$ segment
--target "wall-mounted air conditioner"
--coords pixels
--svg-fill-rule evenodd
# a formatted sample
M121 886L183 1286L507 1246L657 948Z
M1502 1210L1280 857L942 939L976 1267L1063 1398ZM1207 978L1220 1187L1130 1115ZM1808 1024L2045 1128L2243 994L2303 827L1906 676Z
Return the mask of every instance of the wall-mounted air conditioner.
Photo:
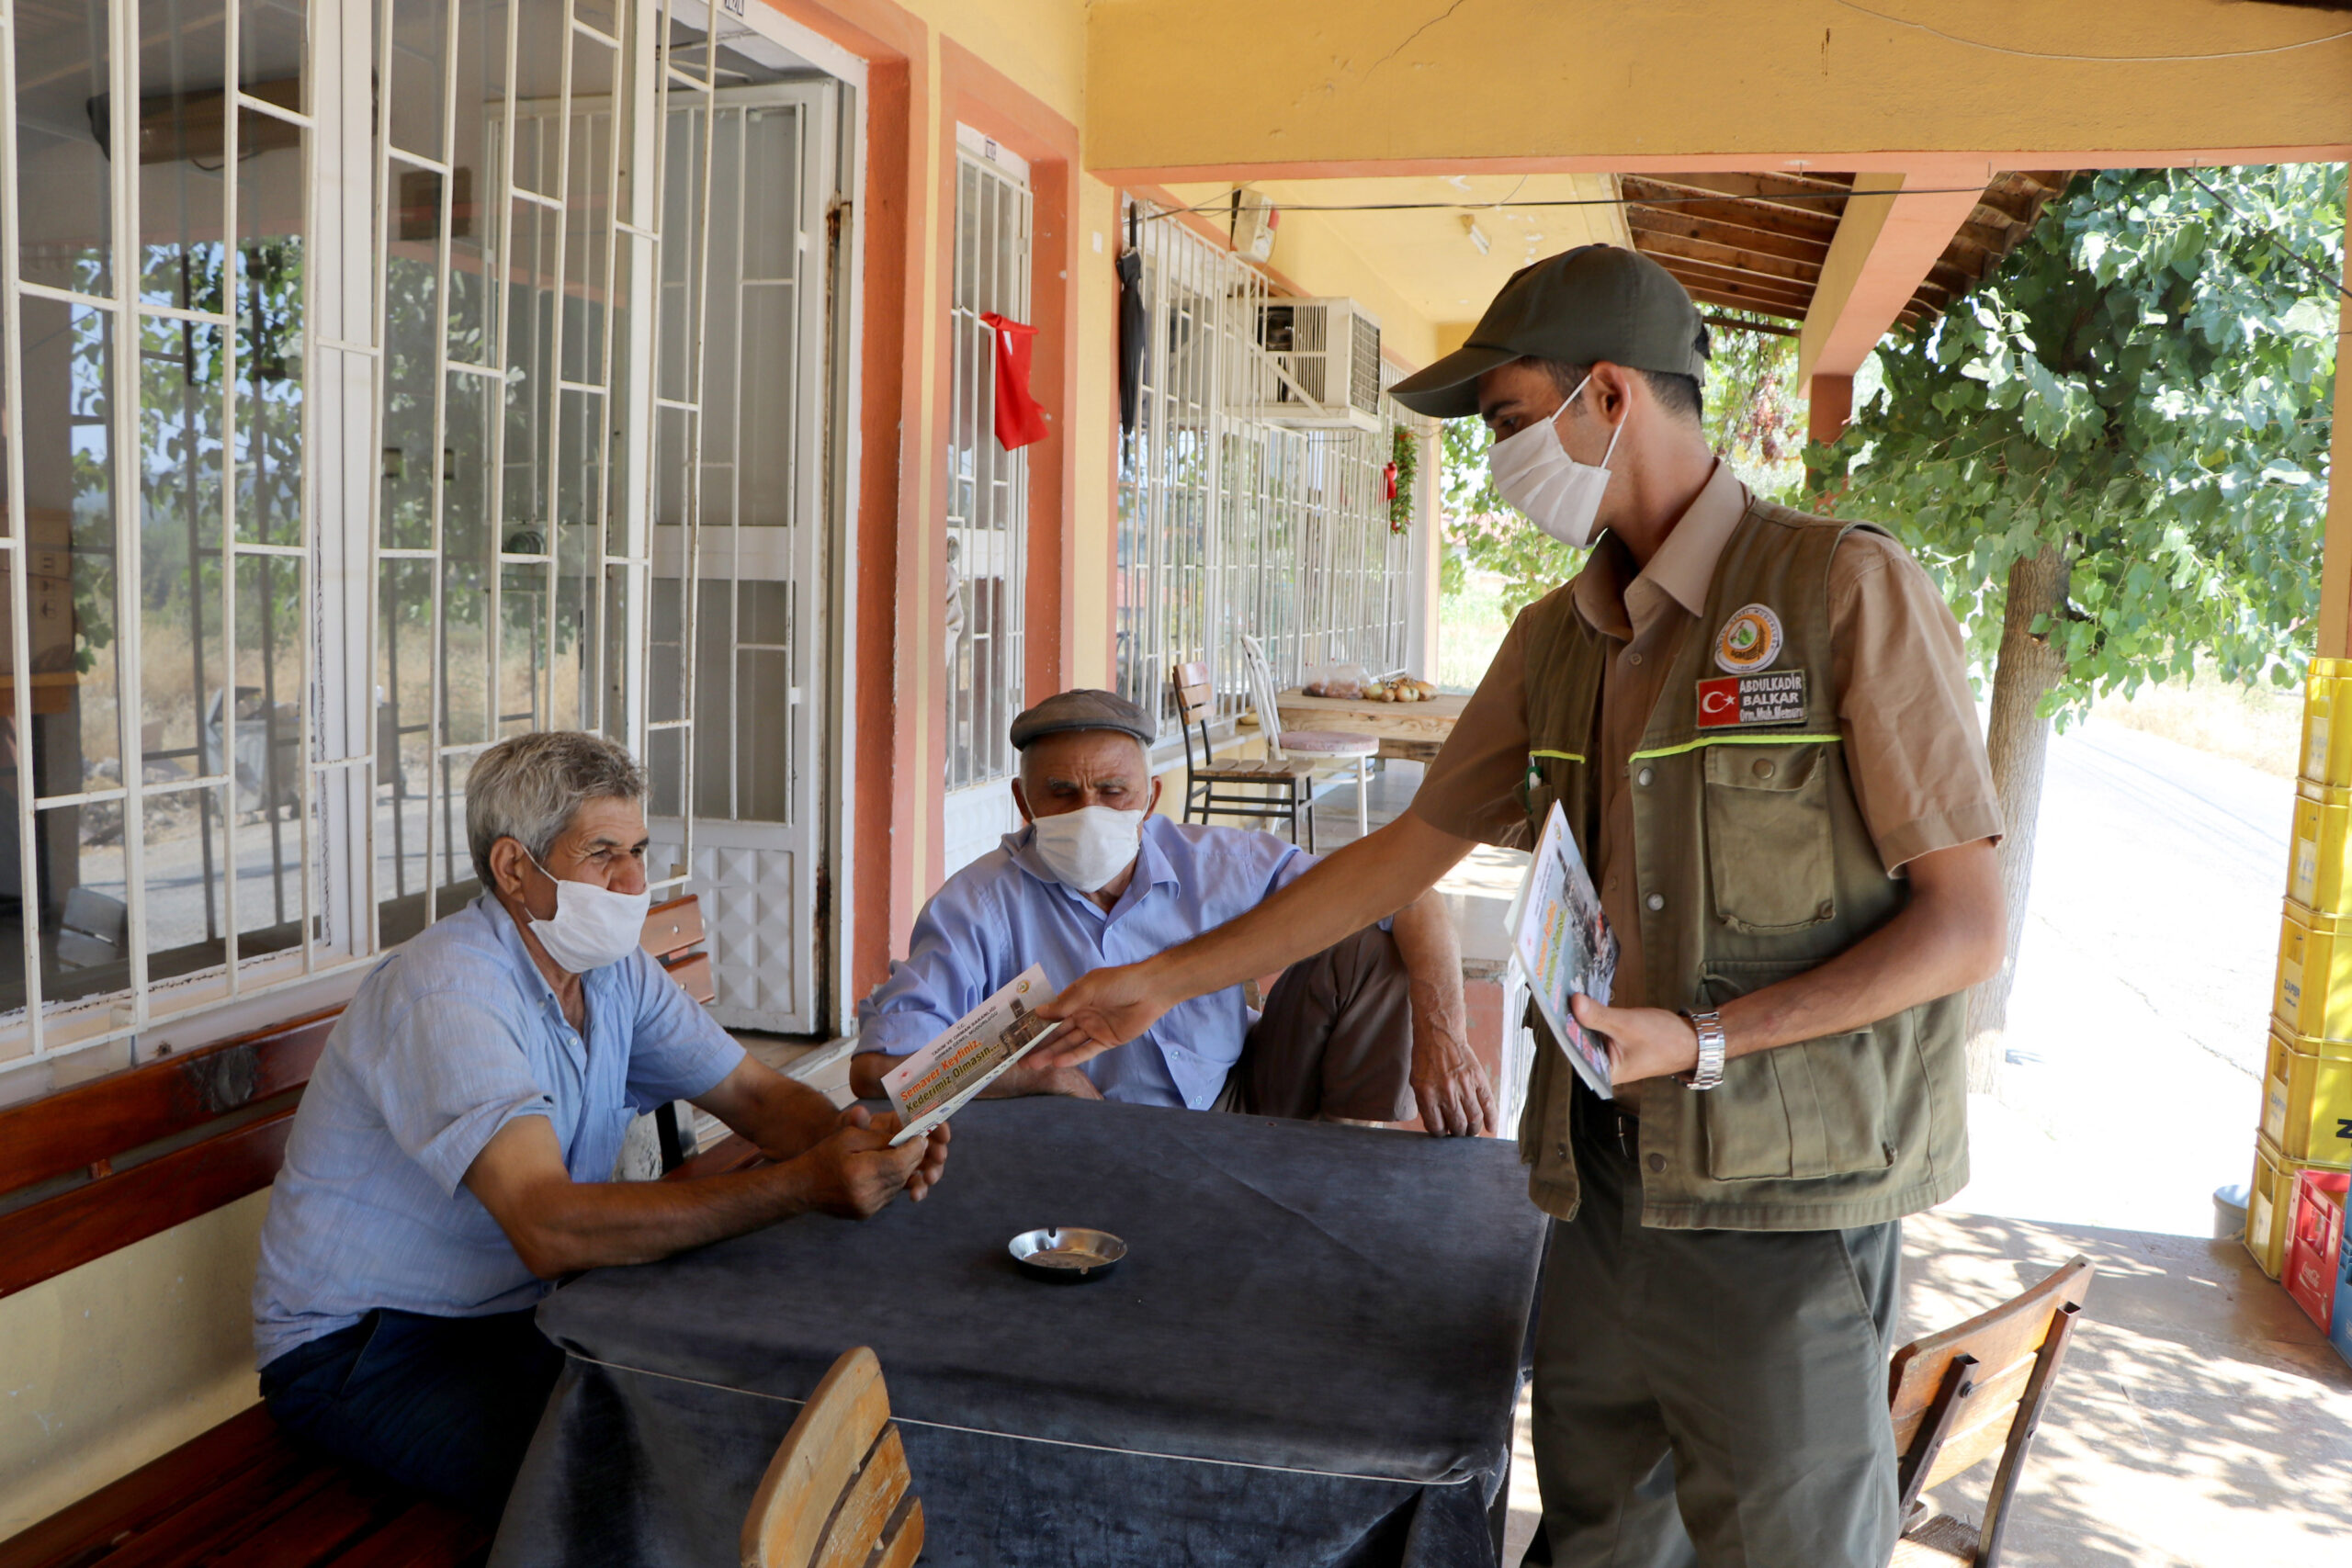
M1269 299L1257 307L1256 348L1247 378L1250 395L1236 412L1244 416L1294 428L1378 430L1381 426L1379 324L1353 301L1344 299Z

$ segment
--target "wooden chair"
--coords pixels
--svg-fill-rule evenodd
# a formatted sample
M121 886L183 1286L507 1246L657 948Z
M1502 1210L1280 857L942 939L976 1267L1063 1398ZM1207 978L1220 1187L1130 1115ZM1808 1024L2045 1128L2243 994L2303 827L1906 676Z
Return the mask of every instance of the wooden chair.
M1304 762L1269 758L1251 761L1216 761L1209 747L1208 727L1215 705L1215 692L1206 664L1194 662L1179 664L1170 671L1186 754L1186 798L1182 820L1204 822L1216 816L1287 819L1295 845L1300 841L1299 824L1306 821L1306 848L1314 850L1314 826L1311 810L1313 769ZM1196 761L1193 751L1194 728L1198 729L1200 755Z
M1896 1352L1890 1368L1891 1416L1894 1422L1900 1507L1906 1525L1889 1568L1995 1568L2033 1436L2057 1380L2079 1311L2096 1269L2090 1260L2079 1255L2019 1296L1953 1328L1917 1340ZM1982 1535L1961 1519L1927 1512L1919 1504L1920 1494L1997 1454L1999 1462L1985 1506Z
M652 907L649 911L640 943L697 1002L707 1007L717 996L710 958L703 947L707 931L696 896L686 895ZM682 1112L680 1101L665 1102L653 1112L663 1174L673 1171L697 1151L687 1111Z
M899 1429L892 1422L881 1369L872 1349L861 1347L845 1351L827 1372L779 1447L755 1494L741 1531L741 1562L747 1568L900 1568L918 1560L923 1541L923 1511L913 1493Z
M1278 688L1263 648L1255 637L1245 634L1240 637L1259 722L1269 757L1282 761L1295 756L1310 763L1354 761L1357 784L1356 798L1359 839L1368 835L1369 762L1380 753L1382 743L1378 736L1331 730L1283 730L1281 722Z

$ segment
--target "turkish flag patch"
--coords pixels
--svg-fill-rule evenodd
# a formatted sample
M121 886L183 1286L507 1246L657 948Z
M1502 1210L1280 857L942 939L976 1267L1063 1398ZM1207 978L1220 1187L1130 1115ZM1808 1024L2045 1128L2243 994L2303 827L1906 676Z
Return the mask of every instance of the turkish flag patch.
M1786 670L1705 679L1698 681L1698 728L1768 726L1802 722L1807 715L1805 671Z

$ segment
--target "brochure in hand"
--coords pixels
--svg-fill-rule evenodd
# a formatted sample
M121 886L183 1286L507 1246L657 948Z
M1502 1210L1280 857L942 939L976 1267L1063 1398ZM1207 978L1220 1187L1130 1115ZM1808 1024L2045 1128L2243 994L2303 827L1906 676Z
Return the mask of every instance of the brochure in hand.
M1037 1018L1033 1009L1053 998L1041 966L1032 965L930 1043L884 1076L881 1081L903 1128L890 1142L893 1147L925 1134L945 1121L1061 1026Z
M1509 919L1514 950L1538 1010L1580 1077L1598 1096L1613 1098L1609 1051L1606 1040L1577 1023L1569 998L1579 992L1605 1004L1611 999L1618 948L1588 872L1558 805L1555 802Z

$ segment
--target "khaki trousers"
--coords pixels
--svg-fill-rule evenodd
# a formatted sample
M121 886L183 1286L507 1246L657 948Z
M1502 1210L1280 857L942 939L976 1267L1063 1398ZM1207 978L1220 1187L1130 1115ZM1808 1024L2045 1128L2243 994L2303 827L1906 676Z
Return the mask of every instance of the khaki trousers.
M1533 1448L1545 1518L1526 1562L1577 1568L1885 1568L1899 1529L1886 1375L1898 1293L1899 1224L1829 1231L1668 1230L1641 1226L1638 1172L1620 1142L1614 1111L1578 1086L1573 1135L1583 1195L1577 1218L1551 1226L1534 1352Z
M1411 1039L1408 980L1392 935L1374 925L1288 967L1274 986L1215 1108L1246 1114L1306 1120L1324 1118L1382 1122L1408 1120L1418 1113L1410 1085Z

